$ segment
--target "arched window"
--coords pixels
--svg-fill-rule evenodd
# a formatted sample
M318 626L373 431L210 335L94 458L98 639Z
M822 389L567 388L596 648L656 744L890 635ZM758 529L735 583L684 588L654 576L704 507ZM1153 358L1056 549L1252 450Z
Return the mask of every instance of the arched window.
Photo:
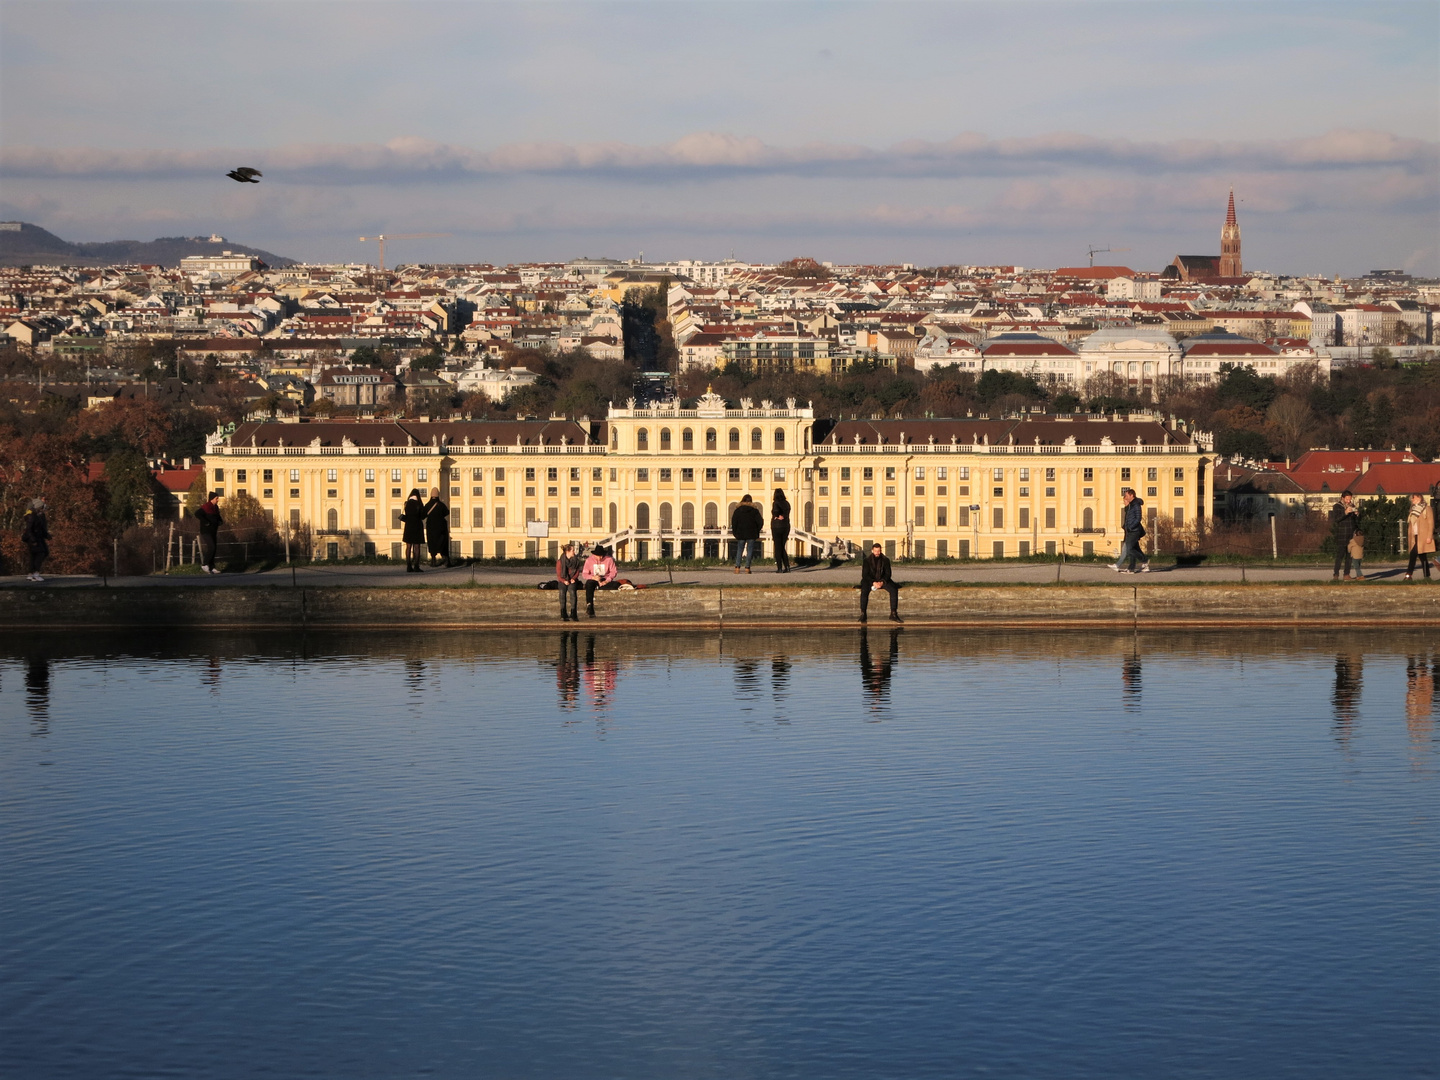
M648 532L650 528L650 511L648 503L642 502L636 505L635 513L636 521L636 528L643 532Z
M712 502L707 502L704 508L704 527L707 529L714 529L718 528L718 507L716 503Z
M783 428L777 427L774 432L773 446L775 451L783 451L785 448L785 433Z
M327 530L332 533L338 532L338 513L336 509L332 508L327 511Z
M813 531L814 506L812 502L806 502L804 505L804 527L807 532Z
M692 429L686 428L682 430L681 439L682 450L689 451L694 450L694 437Z
M671 432L669 428L662 428L660 431L660 450L667 451L671 449Z
M668 502L662 502L659 507L659 527L662 532L668 532L673 531L673 513L672 504Z
M737 502L728 503L726 523L727 527L731 521L733 521L734 514L738 504Z
M1094 513L1093 509L1088 507L1084 509L1082 516L1082 530L1088 533L1093 529L1094 519Z
M639 428L636 435L637 443L637 449L641 451L648 451L648 430L645 428Z
M759 428L753 428L751 434L751 446L752 450L763 450L763 431Z
M695 529L695 511L694 504L688 502L681 505L681 530L685 532L693 532Z
M729 445L729 449L737 452L740 448L740 432L738 428L730 428L728 439Z
M608 509L609 528L609 532L613 534L618 531L618 520L617 503L611 502Z
M611 438L610 442L612 450L618 450L618 429L611 427Z

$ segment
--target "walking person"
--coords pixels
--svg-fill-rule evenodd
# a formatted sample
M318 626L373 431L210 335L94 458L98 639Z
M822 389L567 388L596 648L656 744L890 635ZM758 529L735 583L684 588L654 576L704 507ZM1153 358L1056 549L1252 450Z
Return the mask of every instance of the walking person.
M791 525L790 520L791 507L782 489L776 487L771 506L771 534L777 573L788 573L791 565L788 553L788 539Z
M425 508L425 531L431 566L437 566L436 559L443 556L445 568L452 566L450 547L449 507L440 498L439 488L431 488L431 497Z
M423 572L420 565L426 538L425 531L426 509L421 490L414 487L403 507L401 517L403 525L402 538L406 548L407 572Z
M891 562L885 555L881 544L877 541L862 563L862 574L860 588L860 623L867 622L868 606L872 593L881 591L888 592L890 601L890 620L897 623L903 621L898 613L898 599L899 585L893 580Z
M734 573L740 573L742 568L742 558L744 572L749 574L764 522L761 512L754 504L751 495L745 494L732 515L731 530L736 542Z
M1354 559L1354 577L1356 581L1363 581L1363 559L1365 540L1364 534L1357 530L1352 536L1348 546L1349 555Z
M595 546L584 562L581 574L585 591L588 618L595 618L594 599L595 591L608 585L618 576L618 570L609 549L602 546Z
M1117 564L1128 556L1130 573L1143 572L1150 572L1149 560L1143 551L1141 541L1147 533L1143 523L1143 500L1137 497L1133 489L1129 487L1122 489L1122 499L1124 503L1122 518L1122 533L1123 537L1121 560L1117 560ZM1136 570L1137 560L1141 563L1140 570Z
M21 541L27 550L29 565L28 581L43 582L41 570L49 552L49 542L50 536L46 514L46 504L43 498L35 498L22 521Z
M586 563L576 552L576 545L572 542L567 542L562 547L555 569L560 598L561 621L578 621L578 601L582 577Z
M1407 521L1407 545L1409 552L1409 563L1403 580L1412 580L1418 558L1426 580L1431 578L1430 554L1436 550L1435 537L1435 519L1433 509L1420 494L1412 494L1410 511Z
M1335 548L1335 559L1332 580L1340 579L1342 559L1344 564L1344 580L1351 580L1352 559L1348 546L1351 539L1358 528L1359 518L1352 491L1346 490L1342 494L1338 503L1331 509L1330 516Z
M201 571L211 575L219 573L215 566L216 553L218 545L218 532L223 522L218 503L222 493L218 491L211 491L206 501L194 512L198 525L201 550Z

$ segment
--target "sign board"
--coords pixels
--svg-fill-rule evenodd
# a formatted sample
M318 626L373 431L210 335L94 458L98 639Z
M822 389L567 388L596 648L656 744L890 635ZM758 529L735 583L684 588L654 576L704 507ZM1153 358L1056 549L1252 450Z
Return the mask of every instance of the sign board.
M531 521L527 523L527 536L534 538L548 538L549 532L549 526L547 521Z

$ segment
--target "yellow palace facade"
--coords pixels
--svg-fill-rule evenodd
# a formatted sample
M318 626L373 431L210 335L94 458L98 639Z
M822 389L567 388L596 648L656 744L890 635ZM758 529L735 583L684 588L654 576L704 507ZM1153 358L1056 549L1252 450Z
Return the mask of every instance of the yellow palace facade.
M477 559L552 558L564 540L609 541L623 561L727 556L730 513L746 493L767 509L777 487L792 505L792 545L799 556L842 539L858 547L878 540L893 557L924 559L993 558L1046 554L1108 554L1118 550L1122 487L1133 487L1145 502L1152 535L1158 518L1184 529L1203 515L1210 491L1210 456L1192 436L1151 415L890 420L817 420L809 407L742 400L736 407L709 393L691 410L676 405L612 407L605 420L251 422L207 442L207 479L211 490L252 495L282 529L311 539L314 559L401 555L400 510L411 489L438 490L449 505L452 553Z

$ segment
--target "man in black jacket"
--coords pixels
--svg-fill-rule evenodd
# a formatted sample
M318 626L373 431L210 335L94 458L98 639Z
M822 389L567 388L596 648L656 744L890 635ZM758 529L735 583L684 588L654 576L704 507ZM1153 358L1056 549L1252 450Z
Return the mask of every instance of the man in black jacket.
M735 563L734 573L741 573L742 556L745 574L751 573L751 565L761 532L764 526L764 520L760 511L754 504L751 496L746 493L732 515L731 530L736 542Z
M1349 550L1349 545L1358 527L1358 511L1354 504L1353 492L1346 490L1342 494L1338 503L1332 508L1330 515L1335 544L1335 558L1332 579L1340 579L1342 560L1344 565L1344 579L1349 580L1352 576L1352 557Z
M218 500L221 496L221 491L211 491L207 500L193 513L198 523L202 565L202 572L209 574L220 573L215 567L216 552L218 544L218 531L223 521L218 505Z
M868 604L873 591L884 591L888 593L890 601L890 621L903 622L898 613L898 586L892 578L891 562L884 554L881 544L877 542L872 546L871 553L863 560L862 567L860 606L860 623L866 623Z

